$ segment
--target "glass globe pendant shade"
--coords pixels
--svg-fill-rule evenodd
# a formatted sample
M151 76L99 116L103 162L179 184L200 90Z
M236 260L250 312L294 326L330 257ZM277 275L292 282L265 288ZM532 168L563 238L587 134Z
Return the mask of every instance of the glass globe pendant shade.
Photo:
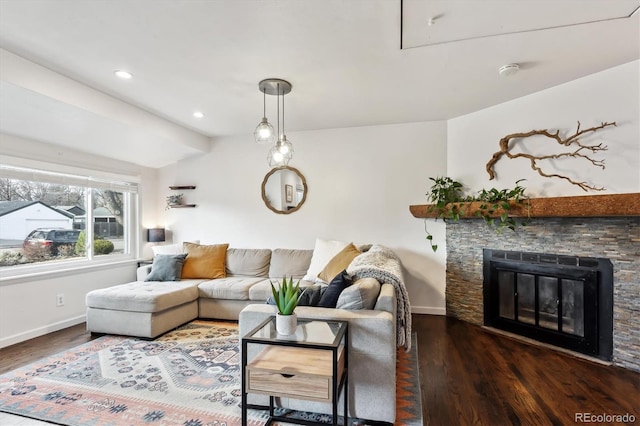
M292 158L293 154L293 148L290 142L287 141L285 136L284 138L278 140L274 146L270 150L267 157L269 166L272 167L276 167L283 166L287 165Z
M294 151L292 144L287 138L286 135L282 135L279 140L276 144L276 147L280 153L284 155L288 155L291 159L292 158Z
M275 133L272 125L268 121L266 117L263 117L261 121L254 131L254 137L256 142L260 144L272 144L275 140Z

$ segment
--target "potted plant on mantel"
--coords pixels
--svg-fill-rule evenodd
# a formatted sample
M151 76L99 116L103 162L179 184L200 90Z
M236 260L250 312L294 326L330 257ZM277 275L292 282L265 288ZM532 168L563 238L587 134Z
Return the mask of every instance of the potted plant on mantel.
M435 204L428 205L425 217L447 220L456 221L463 217L475 217L482 218L486 224L495 228L499 234L506 228L516 231L517 225L526 226L530 215L530 203L524 187L519 184L525 179L517 180L514 188L498 190L494 188L480 190L477 196L463 196L463 184L448 177L429 177L433 184L427 194L428 200ZM425 226L426 238L429 242L433 251L437 251L438 245L433 243L433 237L427 228L425 219ZM517 216L520 221L515 221Z
M278 310L276 317L276 329L279 334L286 335L290 335L295 333L297 325L297 316L294 311L300 299L301 295L299 289L300 280L294 286L292 276L288 282L285 276L277 291L272 281L271 284L272 295Z

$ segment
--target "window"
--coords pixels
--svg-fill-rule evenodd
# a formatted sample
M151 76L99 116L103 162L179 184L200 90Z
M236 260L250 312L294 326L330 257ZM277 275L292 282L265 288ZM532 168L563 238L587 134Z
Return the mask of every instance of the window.
M42 265L56 266L63 263L68 267L72 263L134 257L132 238L137 234L137 211L137 182L87 176L0 165L0 269L16 271Z

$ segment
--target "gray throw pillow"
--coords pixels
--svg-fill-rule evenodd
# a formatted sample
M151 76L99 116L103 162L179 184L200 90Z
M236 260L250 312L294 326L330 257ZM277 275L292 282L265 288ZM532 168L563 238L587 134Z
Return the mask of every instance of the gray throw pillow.
M309 286L302 289L303 293L302 293L298 306L317 306L327 286L317 284L315 285Z
M299 291L302 292L300 299L297 306L317 306L323 294L327 287L328 286L316 284L314 285L308 286L300 289ZM276 304L273 298L273 296L269 296L266 302L267 304L274 305Z
M152 268L150 274L145 279L145 281L180 281L184 262L188 254L179 254L177 255L156 255L153 260Z
M353 282L353 284L343 290L338 298L336 305L336 309L349 309L353 310L364 309L373 309L377 300L381 286L379 282L373 278L362 278Z

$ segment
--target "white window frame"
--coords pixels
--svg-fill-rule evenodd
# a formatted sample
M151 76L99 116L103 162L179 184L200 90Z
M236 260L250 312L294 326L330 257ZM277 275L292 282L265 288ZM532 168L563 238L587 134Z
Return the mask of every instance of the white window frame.
M64 260L40 264L36 263L16 266L0 267L0 284L7 282L24 281L39 277L49 278L58 275L65 275L85 272L89 269L103 269L113 265L125 263L133 263L137 261L140 244L139 238L140 232L140 220L138 188L141 180L139 176L126 175L87 169L73 166L61 165L39 161L0 155L0 177L27 180L38 181L38 177L47 176L46 181L86 187L87 215L85 227L86 232L87 254L84 258ZM93 234L92 219L93 191L95 188L115 190L124 193L125 212L124 241L125 253L94 257L91 243Z

